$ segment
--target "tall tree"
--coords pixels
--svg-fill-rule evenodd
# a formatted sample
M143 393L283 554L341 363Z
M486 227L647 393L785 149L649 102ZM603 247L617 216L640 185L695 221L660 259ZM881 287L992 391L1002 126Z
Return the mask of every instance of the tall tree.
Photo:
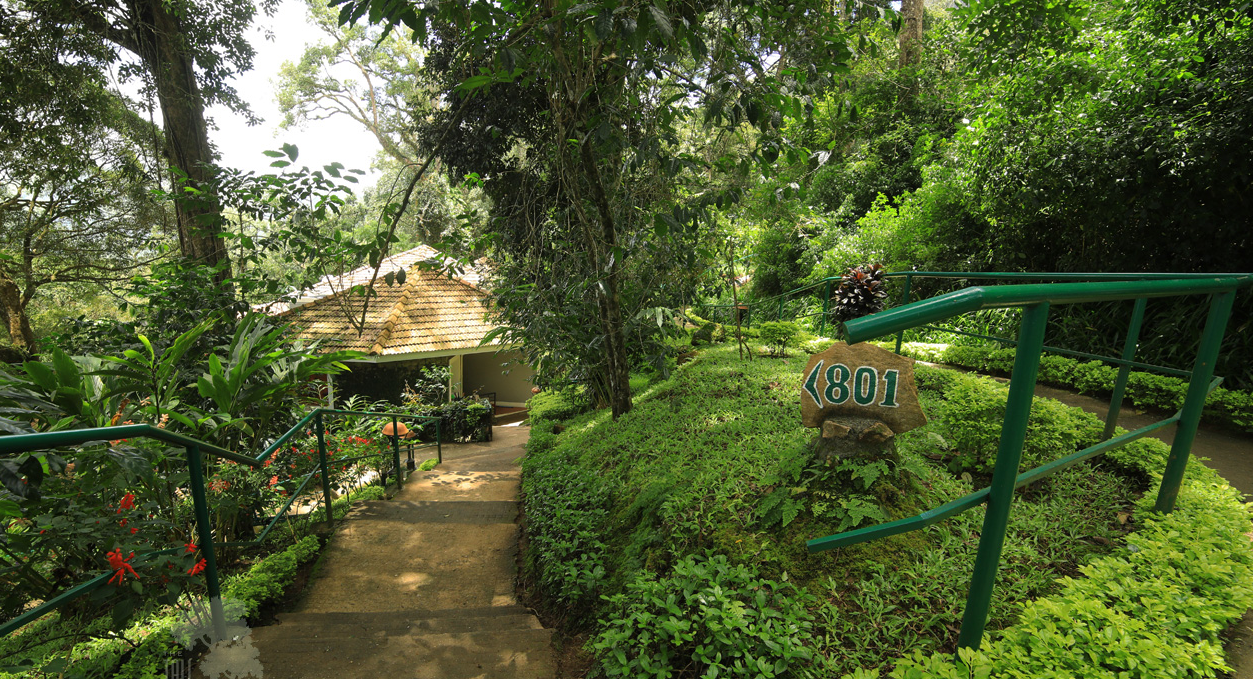
M384 172L374 189L366 192L363 200L376 213L393 198L393 187L404 187L427 154L418 141L417 130L437 105L437 98L424 67L424 50L412 40L409 30L403 28L382 39L382 29L370 26L339 26L334 12L321 0L307 1L309 17L321 31L324 39L308 45L298 61L284 63L279 75L277 97L285 128L332 118L349 119L374 136L383 154L375 164ZM396 228L400 248L417 242L436 243L446 240L464 242L466 234L457 225L458 204L476 203L476 192L456 185L458 179L440 175L441 160L436 158L431 171L419 180L409 206Z
M0 15L7 24L4 28L6 39L30 30L50 30L75 36L75 40L63 46L60 61L87 59L99 68L115 67L123 77L140 77L157 99L165 129L164 153L173 170L175 182L195 188L206 183L214 156L204 112L207 106L220 103L243 113L248 109L228 82L232 75L250 68L254 52L243 35L258 9L252 0L98 0L5 0L5 9ZM219 221L220 208L210 195L203 200L176 203L179 242L183 254L206 265L227 267L229 261ZM278 0L262 0L262 8L271 11Z
M899 66L903 68L918 63L922 46L924 28L925 8L925 0L901 0L901 12L902 24L899 36Z
M339 27L334 13L320 0L311 0L307 3L310 18L325 36L321 42L307 45L299 61L284 63L279 76L277 97L286 127L334 117L349 118L372 134L386 155L405 166L417 166L420 156L413 130L421 116L430 112L432 95L422 76L422 51L403 30L381 39L381 30L366 26Z
M488 137L501 137L501 130L460 123L471 98L504 83L540 88L546 106L545 137L538 146L516 145L514 151L543 154L554 212L550 217L567 226L568 251L583 261L580 288L593 296L598 334L593 339L605 358L600 373L615 417L630 410L629 354L622 292L629 260L646 256L665 241L684 239L700 228L702 212L735 199L732 192L709 191L638 193L638 179L658 178L671 187L684 178L715 172L748 175L766 170L785 152L797 163L804 156L781 135L780 107L800 114L809 107L808 90L848 57L827 1L784 6L771 3L715 5L692 1L663 4L642 1L578 3L552 0L535 5L511 2L409 3L387 0L345 0L340 17L345 23L365 16L380 17L389 26L405 25L429 46L442 40L435 27L446 31L459 50L458 117L445 130L481 129ZM744 140L732 153L708 161L680 143L679 129L690 120L700 120L709 129Z
M111 108L101 110L98 124L85 130L67 130L61 141L74 147L73 155L38 156L20 144L0 148L0 315L16 348L29 353L36 349L36 339L29 320L28 307L40 287L55 283L81 282L106 283L118 280L160 255L151 248L151 233L161 222L164 210L148 195L152 187L146 164L136 151L159 135L118 101Z

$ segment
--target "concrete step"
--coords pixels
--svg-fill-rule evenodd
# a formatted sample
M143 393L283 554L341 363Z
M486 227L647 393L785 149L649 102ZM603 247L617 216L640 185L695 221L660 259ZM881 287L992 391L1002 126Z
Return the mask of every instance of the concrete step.
M444 471L436 469L431 471L414 473L405 484L403 491L396 497L402 500L423 501L516 501L520 487L520 471Z
M407 523L445 523L480 524L515 523L519 510L519 502L511 500L485 501L465 500L419 501L398 499L390 501L365 502L353 518L364 521L375 520L400 521Z
M306 637L311 633L315 636L348 636L397 635L538 629L542 628L538 618L527 609L517 605L420 611L284 613L278 616L279 628L266 634L289 638Z
M404 636L385 636L367 639L348 637L333 637L309 639L257 639L265 679L344 679L348 677L389 677L412 679L551 679L556 675L551 650L551 629L520 630L461 633L438 633Z
M501 616L489 618L437 618L403 622L370 622L355 624L298 623L274 625L253 631L255 638L264 640L266 644L287 651L299 648L311 648L330 640L378 641L385 638L396 637L452 634L505 633L544 629L533 614L512 616ZM267 630L262 635L261 629Z
M529 411L524 409L513 412L503 413L494 415L494 426L500 426L517 422L521 422L527 419Z

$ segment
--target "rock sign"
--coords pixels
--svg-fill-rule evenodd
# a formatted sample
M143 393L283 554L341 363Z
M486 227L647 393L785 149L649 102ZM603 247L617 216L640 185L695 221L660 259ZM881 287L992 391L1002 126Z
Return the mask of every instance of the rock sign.
M850 345L840 342L820 353L811 355L803 374L802 387L802 424L807 427L820 428L827 417L838 416L874 419L885 423L896 435L926 424L927 419L918 402L912 359L898 355L876 346L864 343Z

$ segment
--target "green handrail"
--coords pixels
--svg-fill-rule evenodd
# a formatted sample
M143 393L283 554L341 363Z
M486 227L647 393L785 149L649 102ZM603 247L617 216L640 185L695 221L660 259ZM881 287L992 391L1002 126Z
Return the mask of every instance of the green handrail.
M147 438L182 447L187 451L190 487L198 537L205 562L206 587L209 596L212 621L217 638L224 638L226 631L214 546L249 546L261 543L294 503L299 494L316 474L321 475L325 515L328 525L333 522L327 453L324 434L323 415L344 415L391 418L393 425L391 441L393 464L398 490L403 484L396 424L402 418L436 423L435 443L423 447L436 446L438 461L442 463L442 429L440 418L389 412L385 413L317 408L310 412L255 457L231 451L188 436L147 424L136 424L0 436L0 455L14 454L130 438ZM288 501L275 515L257 538L251 541L214 543L210 523L202 456L206 454L253 467L260 467L294 436L307 429L312 424L315 428L319 451L319 470L306 475ZM89 594L105 584L112 574L107 572L76 585L39 605L0 624L0 638L80 597ZM177 551L168 549L146 552L138 556L140 560Z
M1222 381L1212 375L1237 289L1253 283L1253 274L1138 274L1136 280L1123 279L1121 274L1105 274L1103 282L1053 283L968 288L843 323L844 334L850 343L866 341L987 308L1023 307L1023 316L991 486L910 518L808 541L808 549L813 553L920 529L986 502L987 507L958 642L959 647L978 648L985 628L1015 490L1170 425L1178 424L1154 509L1161 512L1173 511L1206 396ZM1100 443L1021 474L1019 466L1048 317L1052 304L1136 300L1115 391L1120 400L1134 353L1147 298L1209 294L1210 306L1183 407L1174 416L1112 438L1115 419L1108 420Z

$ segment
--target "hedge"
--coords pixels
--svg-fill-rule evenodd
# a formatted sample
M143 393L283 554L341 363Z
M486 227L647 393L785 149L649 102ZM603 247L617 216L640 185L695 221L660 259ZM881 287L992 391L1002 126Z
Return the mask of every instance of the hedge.
M988 373L1010 375L1016 350L1012 348L998 349L983 347L918 343L903 343L901 353L915 359L948 364ZM1041 357L1038 380L1043 383L1075 390L1081 393L1108 395L1112 392L1118 369L1096 361L1083 361L1055 355ZM1133 370L1129 375L1126 395L1136 407L1151 407L1172 411L1182 407L1188 384L1184 379ZM1208 396L1203 414L1206 421L1230 425L1246 432L1253 432L1253 393L1239 390L1229 390L1218 387ZM895 343L881 343L891 349Z

